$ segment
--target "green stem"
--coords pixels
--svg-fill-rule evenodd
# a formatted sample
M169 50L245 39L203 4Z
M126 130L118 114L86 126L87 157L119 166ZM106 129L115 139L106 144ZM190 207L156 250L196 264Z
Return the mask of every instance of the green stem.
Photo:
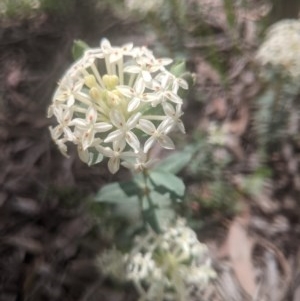
M144 196L148 203L148 208L149 214L145 214L145 209L144 211L142 207L142 215L144 220L144 224L149 224L154 231L158 233L162 231L161 230L159 224L159 223L155 214L156 207L152 200L150 196L150 186L149 188L148 183L149 177L148 170L144 169L143 172L144 188L144 192L143 196Z

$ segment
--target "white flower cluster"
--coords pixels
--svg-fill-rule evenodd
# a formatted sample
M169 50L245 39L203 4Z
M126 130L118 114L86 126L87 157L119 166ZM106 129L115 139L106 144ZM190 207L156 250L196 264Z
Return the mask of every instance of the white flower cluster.
M81 160L90 165L98 163L105 157L109 157L108 166L111 173L117 172L121 163L128 168L140 170L149 166L149 150L157 143L165 149L174 149L174 144L168 135L173 129L178 128L183 134L185 130L181 120L182 112L182 100L178 95L178 90L189 88L185 80L176 77L164 67L173 61L168 58L156 59L150 50L145 47L135 47L131 44L127 44L120 47L112 47L108 39L103 39L99 48L86 50L81 59L71 66L62 78L54 95L52 103L48 110L48 117L55 116L58 122L56 127L50 127L51 136L63 154L67 156L67 142L71 142L77 145L78 153Z
M288 77L293 80L300 80L300 20L283 20L276 23L268 30L265 41L263 42L258 51L256 57L257 61L262 65L268 68L269 67L274 71Z
M164 1L162 0L143 1L137 0L125 0L125 5L127 9L131 11L135 11L143 15L144 15L158 11L160 11L163 5Z
M223 126L218 126L215 122L211 122L208 126L208 143L219 146L225 146L228 139L228 137L230 134L228 128L225 123Z
M138 238L133 249L127 256L127 270L126 275L127 279L133 282L138 290L142 300L154 301L171 300L189 300L191 288L196 287L200 290L205 288L208 284L210 280L216 277L216 273L211 266L208 250L206 245L199 242L195 232L185 225L184 221L179 219L174 226L169 228L161 234L157 234L151 231L145 236Z
M96 263L97 265L100 269L103 275L108 276L116 280L123 281L126 279L126 275L125 262L123 253L114 248L113 249L105 250L101 255L97 257Z

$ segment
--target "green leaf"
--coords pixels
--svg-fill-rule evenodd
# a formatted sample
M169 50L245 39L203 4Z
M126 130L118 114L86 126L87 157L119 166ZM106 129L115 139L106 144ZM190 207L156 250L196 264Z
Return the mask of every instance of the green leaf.
M154 230L158 233L159 233L164 229L168 227L175 219L176 215L175 211L170 207L166 208L157 208L153 210L149 209L145 211L144 212L144 217L145 215L147 221L152 228Z
M174 210L170 207L168 208L159 208L155 210L156 218L158 222L160 229L165 229L169 227L174 221L176 217L176 214Z
M163 194L160 192L156 190L151 190L149 194L153 204L155 207L160 208L167 207L165 208L172 206L172 201L170 198L170 194L171 193L167 192Z
M190 145L186 147L181 151L175 152L166 158L161 161L160 162L158 167L153 169L155 170L157 169L162 170L169 173L176 174L182 170L183 168L187 166L196 150L195 146Z
M177 77L180 77L185 71L186 73L186 65L185 61L180 61L172 65L171 69L170 70L171 73Z
M182 200L184 196L185 190L185 186L182 180L176 176L168 172L163 171L165 170L155 169L157 170L152 170L149 174L150 179L155 188L155 190L161 193L161 194L165 194L166 192L170 192L170 197Z
M72 55L74 60L77 60L82 57L85 51L86 50L90 48L84 41L80 40L74 40L72 48Z
M120 202L114 206L114 208L113 212L115 216L123 217L127 220L135 223L136 224L140 222L142 218L141 215L141 213L139 203L137 203L137 200L132 198L124 202Z
M145 195L143 198L142 203L142 209L145 211L149 209L150 208L161 208L165 207L166 208L171 206L172 205L172 201L169 193L162 194L159 192L155 190L150 190L148 196Z
M137 223L143 218L144 222L148 223L155 231L160 232L162 228L166 227L170 221L174 218L175 214L173 207L173 203L183 199L185 187L181 179L170 173L160 170L154 170L145 178L140 174L135 176L132 181L108 184L99 191L95 198L96 201L112 205L113 213L117 216L122 216L133 223ZM147 191L145 188L145 180L146 181Z
M114 204L122 202L126 202L131 201L131 202L136 201L137 203L141 196L141 189L139 185L134 181L130 181L126 182L114 183L106 185L100 189L95 198L96 202L102 202Z
M172 206L172 201L169 196L169 193L165 194L164 195L152 189L149 194L143 198L143 215L146 221L155 231L159 233L162 229L167 227L174 219L176 214Z
M96 202L101 202L113 205L113 213L117 216L121 216L131 221L138 221L141 217L140 206L140 202L142 195L142 190L138 184L134 181L130 181L128 182L114 183L106 185L98 192L95 198Z

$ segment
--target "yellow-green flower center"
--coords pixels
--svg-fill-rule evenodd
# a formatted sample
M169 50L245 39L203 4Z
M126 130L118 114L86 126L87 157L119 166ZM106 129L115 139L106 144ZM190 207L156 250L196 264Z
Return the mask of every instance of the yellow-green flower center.
M103 76L102 79L106 88L109 90L114 90L119 83L119 79L117 75L107 75L107 74Z

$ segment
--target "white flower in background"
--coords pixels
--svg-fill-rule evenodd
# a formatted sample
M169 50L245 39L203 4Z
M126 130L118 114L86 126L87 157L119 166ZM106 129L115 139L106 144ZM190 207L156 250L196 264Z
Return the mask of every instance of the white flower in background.
M134 283L141 297L141 300L155 301L164 300L176 300L185 301L190 299L190 295L191 287L196 287L202 290L207 286L210 280L216 277L216 273L212 267L208 249L206 245L199 242L195 233L191 228L187 227L184 220L179 219L174 226L167 228L162 234L157 234L150 230L145 236L137 238L131 252L125 256L125 260L127 268L126 273L126 278Z
M97 258L96 261L97 266L99 267L103 275L107 276L120 281L124 281L126 278L126 263L124 257L124 255L119 251L114 248L103 251Z
M135 11L143 15L145 15L152 12L158 11L160 10L162 6L164 1L162 0L140 1L142 0L125 0L125 6L128 10L133 11Z
M140 171L150 165L149 151L157 144L166 149L174 149L174 144L168 134L177 129L184 133L185 129L181 120L183 100L178 95L179 89L187 89L188 85L184 80L173 75L164 67L173 61L168 58L155 58L151 51L145 47L135 47L131 44L127 44L120 47L113 47L107 39L103 39L99 48L87 50L81 58L69 68L61 80L54 94L52 102L48 110L48 117L55 116L59 125L50 128L51 136L63 154L67 156L67 145L70 141L77 146L79 156L82 161L90 165L98 163L105 157L109 158L108 165L110 172L114 173L118 171L121 164L128 168L132 168Z
M146 252L148 253L136 253L132 255L128 261L127 265L126 274L126 278L130 280L135 282L146 281L155 277L158 275L160 276L160 271L152 257L152 253L150 252Z
M228 142L230 133L229 132L228 126L226 126L226 124L222 126L218 126L215 122L211 122L208 127L208 143L213 144L211 145L225 146L227 143Z
M26 0L28 1L24 1L24 3L29 5L32 9L39 9L41 5L41 1L37 0Z
M258 62L268 70L270 67L272 71L288 77L293 80L299 81L300 77L300 20L284 20L278 22L271 26L267 33L265 40L260 47L257 53L256 58Z

